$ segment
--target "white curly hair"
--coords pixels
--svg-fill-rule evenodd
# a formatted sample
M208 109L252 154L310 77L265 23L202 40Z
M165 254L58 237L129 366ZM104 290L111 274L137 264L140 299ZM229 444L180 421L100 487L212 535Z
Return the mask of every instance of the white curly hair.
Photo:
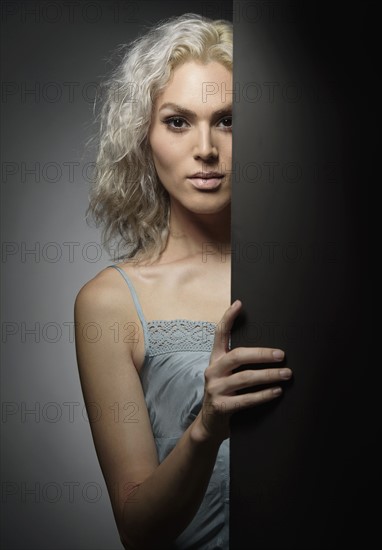
M157 175L148 141L148 135L155 99L167 84L175 67L191 59L203 62L218 61L232 72L233 50L233 24L223 19L215 20L196 14L188 13L161 21L142 36L116 50L122 56L122 60L102 87L105 92L101 104L95 179L90 194L86 218L90 211L97 226L103 225L102 239L103 245L110 255L112 240L117 239L117 250L122 252L113 259L155 261L166 246L169 230L169 198Z

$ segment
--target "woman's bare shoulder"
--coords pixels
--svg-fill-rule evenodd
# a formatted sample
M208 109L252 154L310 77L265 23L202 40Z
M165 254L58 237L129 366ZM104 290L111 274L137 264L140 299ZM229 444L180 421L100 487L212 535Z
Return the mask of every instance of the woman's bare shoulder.
M117 270L108 266L100 271L80 288L77 294L75 302L75 307L81 306L86 308L91 307L105 311L113 311L122 310L126 313L130 308L125 308L130 305L130 293L126 291L126 284ZM128 273L129 267L126 269L124 264L124 268Z
M108 332L118 330L130 351L135 367L139 370L144 358L144 338L139 337L141 325L133 298L121 273L109 266L101 271L81 287L76 298L74 308L74 318L80 334L81 328L93 323L98 330Z

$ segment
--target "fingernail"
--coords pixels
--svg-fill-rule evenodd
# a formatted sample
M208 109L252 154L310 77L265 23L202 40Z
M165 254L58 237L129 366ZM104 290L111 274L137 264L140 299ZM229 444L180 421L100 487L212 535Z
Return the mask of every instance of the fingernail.
M289 379L291 377L292 373L290 369L281 369L279 372L280 377L283 379Z
M232 308L236 307L239 303L239 300L235 300L231 306Z
M282 360L284 357L284 352L281 350L273 350L273 357L277 360Z
M272 391L273 395L278 395L282 393L282 389L280 387L276 387L275 389L274 387Z

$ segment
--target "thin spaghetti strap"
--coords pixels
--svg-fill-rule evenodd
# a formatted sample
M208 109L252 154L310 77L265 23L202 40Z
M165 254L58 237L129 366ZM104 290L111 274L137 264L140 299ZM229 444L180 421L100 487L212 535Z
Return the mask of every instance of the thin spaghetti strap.
M147 323L144 316L138 297L132 282L125 272L125 271L121 269L117 264L113 264L108 267L113 267L119 271L124 278L126 282L129 287L136 309L138 315L141 322L144 333L145 349L149 342L148 335Z

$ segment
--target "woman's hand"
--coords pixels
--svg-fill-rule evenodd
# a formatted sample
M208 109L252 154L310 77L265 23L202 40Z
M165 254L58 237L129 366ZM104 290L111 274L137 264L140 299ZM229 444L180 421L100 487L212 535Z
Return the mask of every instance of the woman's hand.
M284 351L277 349L253 347L239 347L229 351L229 339L233 323L240 311L242 304L238 299L225 312L220 323L216 327L214 343L209 365L205 371L205 386L202 407L194 422L193 436L199 441L216 440L221 442L230 436L229 422L231 415L239 410L249 408L272 400L281 395L282 390L279 383L288 379L292 376L292 370L284 367L278 368L272 364L282 361L284 357ZM248 369L235 373L231 372L243 364L254 364L257 363L270 363L270 368L255 370ZM242 394L236 394L236 390L249 387L268 385L272 383L272 387Z

